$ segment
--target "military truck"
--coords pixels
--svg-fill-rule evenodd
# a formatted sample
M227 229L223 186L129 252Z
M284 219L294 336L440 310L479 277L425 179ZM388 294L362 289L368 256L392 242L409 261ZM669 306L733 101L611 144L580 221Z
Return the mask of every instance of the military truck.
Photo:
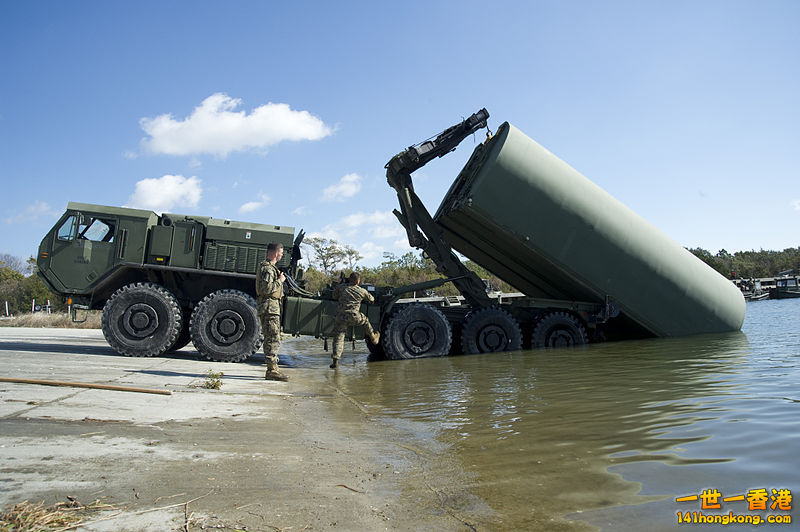
M672 336L739 330L744 317L744 298L734 285L569 166L507 122L478 145L433 216L414 191L412 173L428 163L453 151L461 141L487 126L488 112L483 109L428 140L403 150L386 164L387 181L397 194L400 210L393 211L406 231L410 245L419 249L435 263L442 278L402 287L369 287L377 301L361 308L382 336L380 346L367 345L373 353L396 359L442 356L453 353L483 353L533 348L575 346L602 340ZM125 356L153 356L184 346L190 338L201 355L212 360L242 360L258 350L262 337L253 299L255 271L270 241L281 242L288 251L278 266L289 275L282 315L284 333L330 338L337 304L331 297L332 287L319 294L308 293L295 280L303 232L294 237L294 228L244 223L120 208L72 203L41 243L38 260L39 274L52 291L73 298L73 307L103 309L103 331L110 345ZM467 256L519 290L512 294L489 294L482 280L464 265L456 252ZM403 298L451 282L462 295L455 297ZM350 328L348 338L361 336L361 330Z
M191 340L203 357L219 361L240 361L255 353L263 341L255 305L254 279L257 266L265 257L268 242L281 242L286 252L278 266L289 271L296 269L303 232L294 237L294 228L174 214L158 214L145 210L70 202L65 212L41 242L37 260L38 274L50 290L69 299L75 317L78 309L102 309L102 330L110 346L125 356L152 356L179 349Z

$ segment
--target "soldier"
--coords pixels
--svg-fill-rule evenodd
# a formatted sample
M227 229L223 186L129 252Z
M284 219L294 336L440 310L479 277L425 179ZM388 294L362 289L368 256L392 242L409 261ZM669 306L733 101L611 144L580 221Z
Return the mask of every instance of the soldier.
M267 248L266 260L259 265L256 280L256 291L258 298L258 312L264 336L264 350L267 367L265 378L267 380L287 381L288 377L278 370L278 352L280 344L280 331L281 323L280 316L283 291L284 273L279 271L275 264L283 257L283 246L279 243L270 243Z
M345 332L348 326L363 326L366 339L374 344L379 343L380 333L374 332L368 319L360 310L361 300L366 300L370 303L374 302L373 296L366 290L360 286L360 274L352 271L347 284L339 284L334 291L333 296L339 303L334 323L334 328L332 362L330 368L334 369L338 367L338 362L342 355Z

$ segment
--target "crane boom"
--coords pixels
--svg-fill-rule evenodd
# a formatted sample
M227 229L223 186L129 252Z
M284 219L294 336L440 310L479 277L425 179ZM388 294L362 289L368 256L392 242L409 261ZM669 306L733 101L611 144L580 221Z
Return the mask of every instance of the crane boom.
M411 174L435 158L444 156L454 150L462 140L482 128L487 127L488 111L484 108L432 138L409 147L392 158L386 165L388 183L396 191L401 210L393 210L395 215L406 230L410 245L422 250L436 265L437 271L447 277L454 278L453 283L470 304L477 307L489 306L493 303L486 293L484 284L479 277L462 263L446 240L427 209L414 191Z

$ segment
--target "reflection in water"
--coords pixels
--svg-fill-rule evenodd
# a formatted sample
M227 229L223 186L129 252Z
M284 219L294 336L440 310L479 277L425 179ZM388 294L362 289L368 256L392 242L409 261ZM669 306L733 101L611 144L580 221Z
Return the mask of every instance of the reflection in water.
M727 496L741 494L752 488L797 488L795 451L800 431L796 426L798 402L798 300L750 303L744 333L601 344L579 349L468 356L412 361L386 361L346 366L337 382L345 391L387 422L411 424L420 436L432 438L471 475L468 490L483 499L497 512L488 523L476 517L478 524L491 529L581 530L598 527L610 530L671 529L676 528L675 512L700 508L675 501L675 497L700 493L704 488L715 488ZM747 505L728 509L746 514Z

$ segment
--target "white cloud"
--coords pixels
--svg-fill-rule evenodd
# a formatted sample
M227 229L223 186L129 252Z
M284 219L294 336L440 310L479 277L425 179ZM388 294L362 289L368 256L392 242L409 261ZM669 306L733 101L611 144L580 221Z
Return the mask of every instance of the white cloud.
M356 248L363 257L359 264L379 264L383 259L383 253L388 252L399 256L411 251L416 252L420 251L409 247L405 231L391 211L376 211L372 212L359 212L348 215L316 232L309 232L305 238L320 237L335 240L341 244L351 245ZM355 246L356 242L362 242Z
M272 200L267 194L260 193L258 196L258 200L254 201L248 202L239 207L238 212L241 213L247 213L255 211L260 209L268 204Z
M25 223L43 217L50 217L59 215L60 213L52 208L48 203L38 200L30 204L17 214L4 219L4 222L8 224L16 224Z
M362 261L370 262L376 259L382 259L385 248L374 243L368 240L356 248L363 258Z
M795 210L796 210L800 211L800 199L796 199L791 202L791 204Z
M322 199L325 201L344 201L344 199L354 196L361 188L361 182L362 178L353 172L342 177L339 182L324 189L322 195Z
M136 183L135 191L129 198L126 206L136 208L146 209L161 213L170 211L175 207L196 207L202 196L201 180L194 176L187 178L181 175L165 175L160 178L147 178Z
M394 240L391 245L380 245L368 240L356 248L363 257L361 264L378 264L384 260L384 253L391 253L397 256L401 256L408 252L412 252L418 254L420 250L410 247L406 238Z
M207 98L185 119L176 121L171 114L164 114L151 118L147 117L140 119L140 126L150 138L141 139L144 150L152 153L173 155L210 154L224 157L233 152L257 148L267 148L282 141L318 140L331 134L332 130L322 120L306 111L296 111L291 109L288 104L270 103L256 107L249 115L244 111L236 111L243 101L221 93L215 93Z
M402 255L410 251L413 252L418 252L419 250L410 246L407 238L404 238L393 241L393 247L396 252Z
M300 206L298 207L292 211L292 214L300 216L305 215L307 212L307 208L304 206Z
M380 239L397 238L406 234L394 215L391 211L375 211L373 212L359 212L348 215L335 222L324 227L318 236L335 239L341 242L352 242L363 238Z
M397 219L393 215L392 217L393 224L389 225L381 225L373 227L372 235L376 238L395 238L402 235L405 239L406 232Z

